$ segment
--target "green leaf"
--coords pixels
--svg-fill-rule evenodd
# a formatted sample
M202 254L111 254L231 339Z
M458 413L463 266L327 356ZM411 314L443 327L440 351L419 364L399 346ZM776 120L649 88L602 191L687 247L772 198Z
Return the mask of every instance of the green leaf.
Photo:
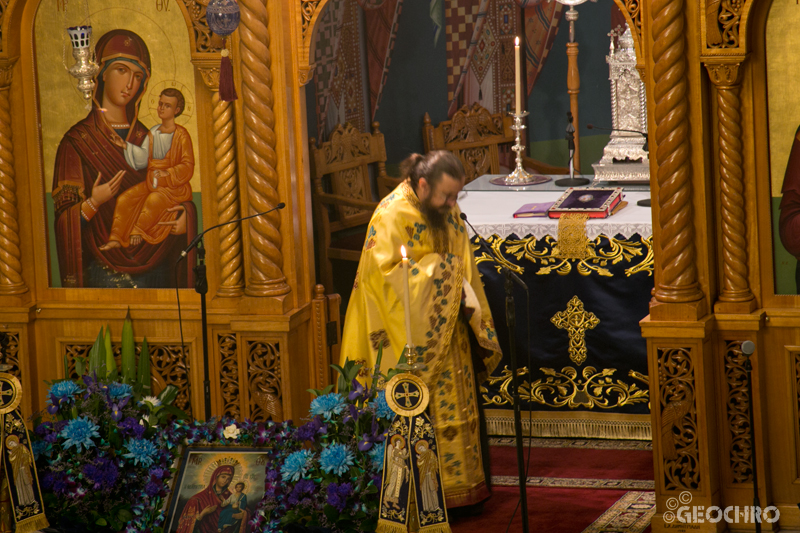
M143 340L139 357L136 384L135 382L134 391L139 397L146 396L151 394L150 361L149 348L146 337Z
M172 405L163 405L162 410L167 413L175 416L179 420L189 420L190 418L188 414L176 406Z
M100 369L105 360L103 332L103 328L101 327L94 344L90 350L89 355L89 372L93 373L97 372L100 378Z
M161 392L158 396L158 398L163 406L170 405L177 397L179 390L176 386L172 385L168 385Z
M122 327L121 350L122 382L128 384L133 384L136 378L135 347L132 326L132 322L130 313L129 307Z
M105 519L101 517L96 520L95 524L100 526L104 526L108 525L108 523Z
M114 357L111 340L110 330L110 326L107 324L104 339L105 362L106 370L106 377L115 382L118 378L118 371Z
M86 371L86 359L83 357L76 357L74 361L75 361L75 366L76 372L79 377L84 375Z

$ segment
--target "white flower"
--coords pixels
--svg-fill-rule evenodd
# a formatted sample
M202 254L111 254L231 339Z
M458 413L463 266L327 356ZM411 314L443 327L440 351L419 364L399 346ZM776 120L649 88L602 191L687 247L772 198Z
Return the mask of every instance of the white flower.
M223 434L225 438L232 439L237 439L241 432L235 424L231 424L224 429Z
M142 398L142 399L139 403L141 404L148 403L151 408L158 407L161 405L161 402L157 397L153 396L146 396Z
M149 416L147 415L143 415L139 422L139 424L145 427L149 426L150 425Z

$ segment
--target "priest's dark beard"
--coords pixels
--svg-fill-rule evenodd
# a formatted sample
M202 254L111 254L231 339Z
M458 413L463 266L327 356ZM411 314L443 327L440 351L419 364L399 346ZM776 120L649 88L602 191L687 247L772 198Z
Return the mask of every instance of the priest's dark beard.
M424 201L421 204L421 211L429 226L434 238L434 247L436 252L447 252L449 248L449 243L447 223L447 218L450 214L450 210L445 211L435 208Z

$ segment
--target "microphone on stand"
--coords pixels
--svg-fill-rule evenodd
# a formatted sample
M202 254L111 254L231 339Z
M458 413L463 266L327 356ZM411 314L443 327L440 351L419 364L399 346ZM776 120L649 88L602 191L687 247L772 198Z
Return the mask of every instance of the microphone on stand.
M563 178L555 181L554 184L563 187L576 187L586 185L590 183L590 180L586 178L575 178L574 165L575 142L574 138L575 128L573 124L573 116L570 110L567 112L568 124L566 130L566 134L565 138L568 142L569 158L569 178Z
M205 230L196 236L181 253L178 261L187 256L187 255L202 239L205 234L212 230L225 225L243 221L252 218L262 216L274 211L282 209L286 206L284 202L280 202L274 207L265 211L244 217L239 218L226 222L215 225Z
M648 133L636 130L616 128L611 128L601 127L591 124L587 124L587 129L595 129L607 131L618 132L626 132L635 133L643 136L645 140L644 144L642 148L644 151L649 153L648 140Z
M520 388L517 355L516 317L516 308L514 300L512 281L524 289L528 306L527 313L528 322L527 327L528 342L526 348L528 356L528 368L532 369L530 354L530 296L527 286L521 278L500 262L495 261L505 275L506 311L506 324L508 332L509 352L509 358L512 380L512 399L520 496L520 500L517 508L521 508L523 533L529 533L529 523L527 489L527 471L523 454L523 436L522 429ZM488 244L467 219L466 213L461 212L460 217L472 230L478 238L482 249L489 252L489 256L492 257L491 250ZM529 444L528 467L530 467L530 458L531 448ZM532 411L530 411L528 424L532 424Z
M211 416L211 399L209 365L208 330L207 319L206 294L208 290L208 284L206 274L206 266L204 262L205 250L201 243L204 235L210 231L225 225L243 221L252 218L262 216L285 207L285 203L281 202L274 207L265 211L218 224L208 228L196 236L182 252L177 260L176 266L193 248L197 247L197 263L193 268L195 275L195 291L200 294L201 304L201 326L203 355L204 377L203 385L204 397L205 419L209 420ZM182 352L185 350L178 285L178 271L176 267L175 271L176 283L176 292Z
M491 258L492 256L491 249L483 237L479 234L468 220L466 214L462 212L459 217L469 226L478 238L482 249L488 253ZM528 288L524 281L515 273L502 264L498 263L500 267L508 277L510 277L513 281L527 292Z

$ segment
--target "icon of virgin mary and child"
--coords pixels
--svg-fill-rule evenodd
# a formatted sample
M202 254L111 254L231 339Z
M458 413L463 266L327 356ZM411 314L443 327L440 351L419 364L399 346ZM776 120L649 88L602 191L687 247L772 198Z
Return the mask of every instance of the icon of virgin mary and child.
M172 288L175 283L176 258L197 232L197 211L192 199L191 179L195 164L191 138L186 129L174 122L186 108L185 95L175 88L164 89L159 96L157 114L161 122L148 130L138 119L140 105L151 77L150 53L140 36L128 30L112 30L97 41L96 55L99 66L91 111L63 136L56 155L52 195L55 209L55 234L62 287L115 287ZM180 265L178 286L191 286L191 260Z

